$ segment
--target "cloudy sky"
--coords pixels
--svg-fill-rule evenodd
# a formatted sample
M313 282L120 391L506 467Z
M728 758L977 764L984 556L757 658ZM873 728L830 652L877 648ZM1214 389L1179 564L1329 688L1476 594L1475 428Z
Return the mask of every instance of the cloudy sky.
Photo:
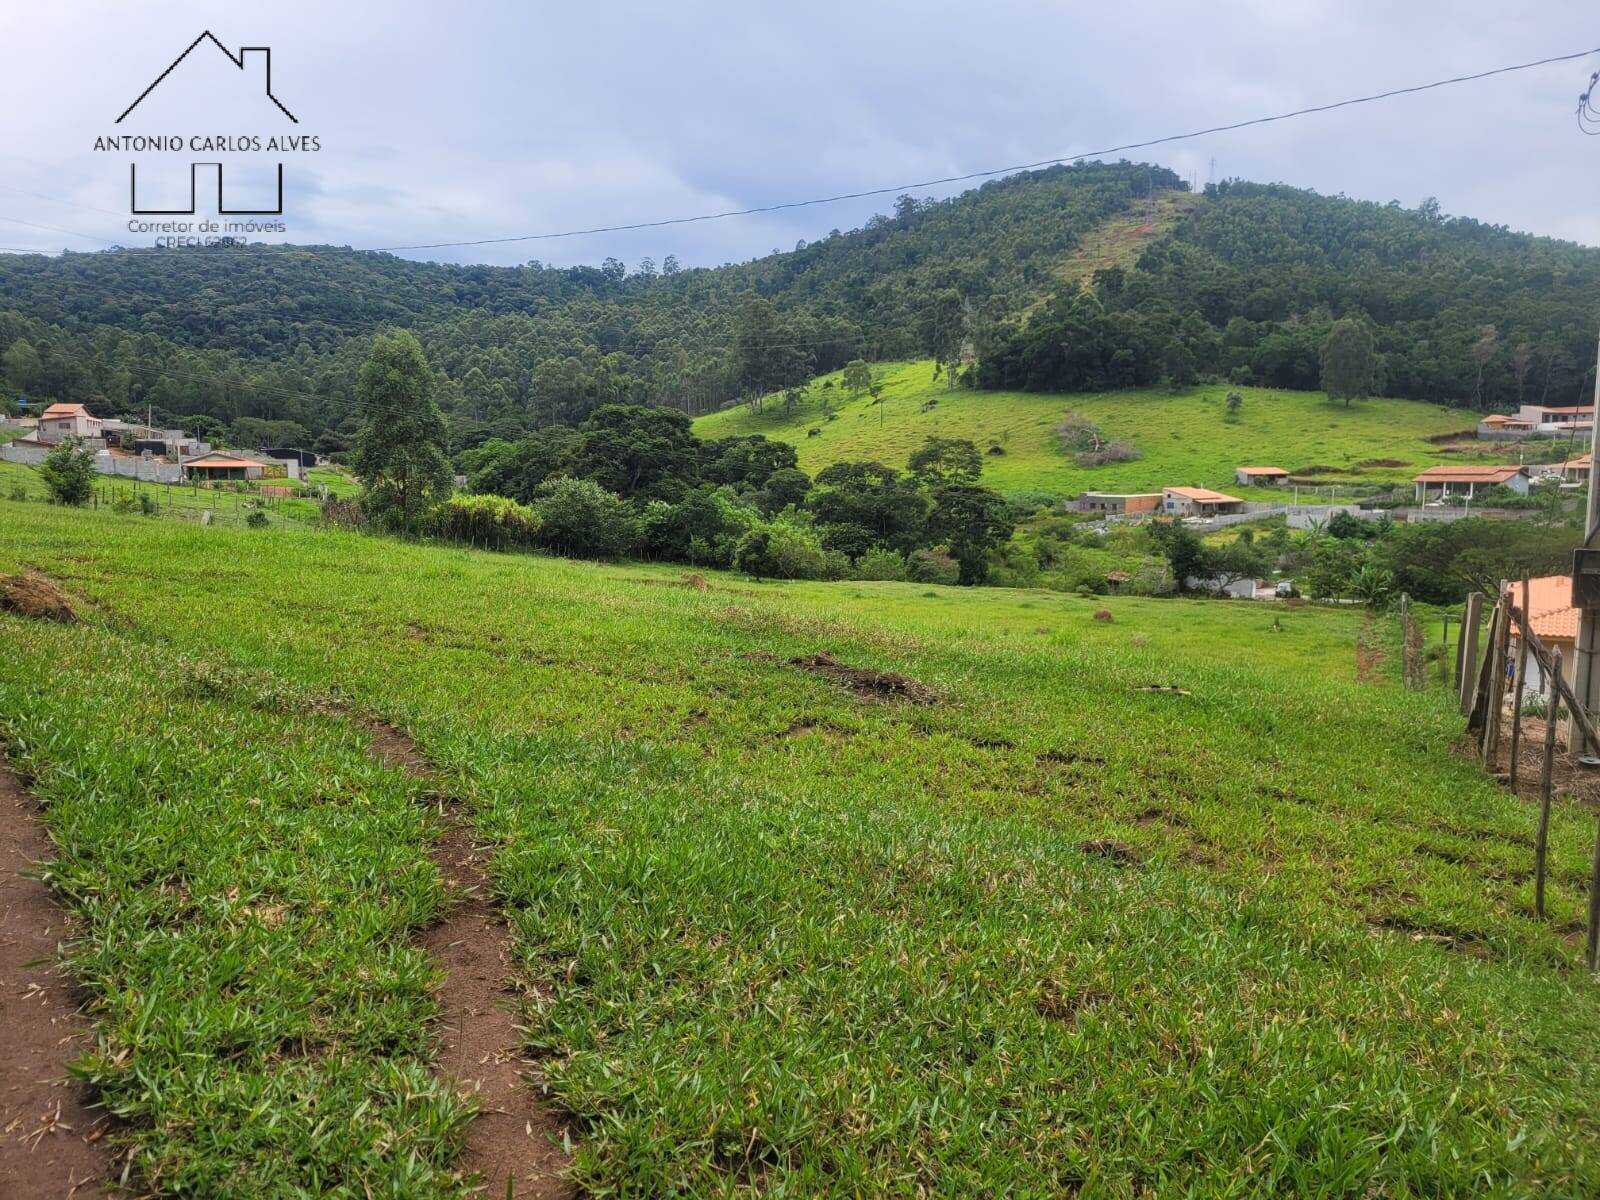
M130 231L129 162L136 157L151 196L187 192L187 163L226 155L97 153L95 137L126 134L315 135L319 151L228 159L238 197L247 197L263 169L285 161L285 235L265 239L382 247L542 233L735 209L897 184L1076 153L1600 45L1592 4L1561 0L1520 7L1475 0L1397 5L1390 0L1217 0L1087 6L1060 0L820 0L786 6L683 0L673 4L278 0L270 7L163 0L138 3L61 2L11 8L0 80L0 245L52 251L152 242ZM1236 175L1411 206L1434 194L1447 211L1600 246L1600 140L1578 133L1572 109L1599 56L1506 77L1163 148L1145 155L1199 181ZM860 223L889 197L672 228L410 253L450 261L571 263L675 254L686 266L744 259ZM300 120L290 125L212 48L204 47L119 126L115 118L203 28L229 47L272 46L274 93ZM216 206L203 186L199 217Z

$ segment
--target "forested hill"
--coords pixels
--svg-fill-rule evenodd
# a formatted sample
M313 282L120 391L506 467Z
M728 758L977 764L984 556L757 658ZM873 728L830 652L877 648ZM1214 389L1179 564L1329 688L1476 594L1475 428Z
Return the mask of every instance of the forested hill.
M1493 410L1524 400L1586 404L1594 382L1594 342L1600 318L1600 250L1443 215L1432 201L1415 210L1322 196L1302 190L1232 181L1208 190L1208 201L1143 253L1132 271L1114 268L1096 276L1093 297L1062 295L1025 323L1014 319L991 340L978 376L986 386L1062 391L1101 390L1209 374L1244 384L1311 389L1319 387L1321 346L1336 318L1353 317L1371 329L1377 354L1377 392Z
M674 260L565 269L439 265L332 246L0 256L0 347L5 398L82 400L110 413L152 407L174 420L234 428L237 438L338 446L351 425L355 373L375 329L394 324L415 330L440 378L440 398L458 448L554 422L575 422L604 402L666 403L699 413L753 394L791 388L856 358L976 357L965 382L1031 390L1097 390L1207 375L1280 387L1317 387L1319 347L1334 319L1353 315L1375 330L1382 387L1393 394L1494 407L1523 396L1570 399L1585 387L1600 292L1600 252L1440 215L1243 183L1222 184L1197 203L1161 205L1183 186L1169 170L1128 163L1059 167L992 182L945 202L902 200L863 227L737 265L679 271ZM1155 193L1156 208L1174 215L1081 289L1065 268L1078 249L1143 212Z

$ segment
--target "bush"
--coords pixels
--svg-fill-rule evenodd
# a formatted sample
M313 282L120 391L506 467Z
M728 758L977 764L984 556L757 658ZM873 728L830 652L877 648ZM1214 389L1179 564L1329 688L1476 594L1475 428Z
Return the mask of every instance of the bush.
M9 498L13 501L26 501L28 497L27 489L23 484L17 483L10 489Z
M914 582L951 585L959 584L961 571L959 563L943 548L928 548L913 551L907 560L908 577Z
M907 579L907 571L905 559L891 548L878 546L870 549L859 557L855 565L854 578L865 581L903 581Z
M445 538L497 550L530 547L535 544L541 527L539 518L533 509L501 495L451 495L441 507L439 517L439 535Z
M731 567L739 540L759 517L754 510L738 502L727 487L699 489L689 493L677 504L652 499L645 507L641 523L643 546L650 555L664 559L689 562L695 566Z
M94 463L94 451L75 438L68 438L52 448L40 466L39 472L51 499L57 504L79 506L88 502L93 495Z
M758 579L826 579L840 570L841 555L830 556L823 548L815 530L794 520L781 518L756 524L740 539L735 556L735 566Z
M245 518L246 525L251 528L261 528L265 527L270 523L267 515L262 509L252 509Z
M627 502L592 481L562 476L543 482L536 491L533 508L541 525L538 535L539 544L561 554L577 557L612 558L625 555L638 544L641 532L639 516Z

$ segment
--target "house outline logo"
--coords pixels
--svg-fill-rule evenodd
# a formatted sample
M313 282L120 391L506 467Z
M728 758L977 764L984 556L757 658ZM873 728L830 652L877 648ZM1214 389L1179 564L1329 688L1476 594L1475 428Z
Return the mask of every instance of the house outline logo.
M264 68L264 94L282 115L297 126L300 120L275 94L272 87L272 52L269 46L240 46L237 53L231 51L209 30L205 30L178 55L139 95L116 119L115 124L121 124L170 76L204 43L208 42L224 55L231 64L242 72L246 71L252 53L261 55ZM198 177L201 167L216 169L216 210L219 215L238 216L283 215L283 162L276 164L276 206L271 208L228 208L224 202L224 164L219 161L196 161L189 163L189 203L187 208L141 208L138 200L137 163L130 161L130 211L137 215L178 216L196 215L199 192Z
M267 98L292 122L299 124L298 119L275 95L272 90L271 74L272 54L270 46L241 46L237 54L228 50L209 30L205 30L117 117L115 123L119 124L137 108L202 42L209 41L242 72L246 66L246 55L253 52L264 54L265 74L264 88Z

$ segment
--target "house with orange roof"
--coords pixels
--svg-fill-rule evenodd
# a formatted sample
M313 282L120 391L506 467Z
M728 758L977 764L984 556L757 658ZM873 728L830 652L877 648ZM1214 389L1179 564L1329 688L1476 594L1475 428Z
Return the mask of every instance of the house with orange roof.
M91 415L82 403L52 403L40 415L34 436L40 441L49 444L59 443L69 437L78 437L86 440L102 437L102 420Z
M1528 596L1525 601L1521 581L1511 584L1509 590L1513 603L1519 611L1527 606L1529 624L1534 635L1547 650L1560 650L1562 654L1562 677L1570 684L1574 684L1576 656L1575 645L1581 611L1572 605L1572 577L1568 575L1553 575L1529 579ZM1521 690L1526 696L1542 695L1547 689L1547 683L1536 659L1530 655ZM1514 622L1511 631L1511 662L1517 661L1521 622Z
M1245 503L1242 499L1208 489L1192 487L1165 487L1162 494L1162 512L1170 516L1193 517L1208 517L1243 511Z
M1236 481L1243 486L1280 486L1287 482L1289 474L1284 468L1273 466L1238 466L1235 471Z
M1426 470L1413 478L1416 504L1441 503L1454 497L1470 501L1478 490L1502 485L1521 495L1528 494L1531 480L1527 469L1519 465L1484 466L1468 465L1441 465Z

